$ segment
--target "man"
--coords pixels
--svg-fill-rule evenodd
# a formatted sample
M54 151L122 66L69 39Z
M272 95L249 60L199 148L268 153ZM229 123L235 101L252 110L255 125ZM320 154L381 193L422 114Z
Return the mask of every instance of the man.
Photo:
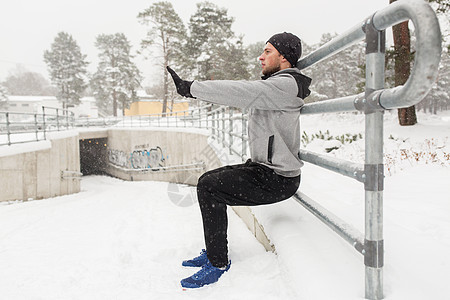
M202 251L198 257L183 262L183 266L201 267L200 271L180 282L184 288L196 288L216 282L230 267L231 263L228 259L227 236L227 206L250 206L270 204L290 198L297 190L300 183L300 169L303 164L298 155L300 144L300 109L304 103L302 99L308 96L311 79L301 74L296 64L301 55L301 40L293 34L284 32L273 36L268 40L262 54L259 58L262 66L263 80L253 81L236 81L224 80L199 82L182 80L170 67L167 68L172 76L178 92L182 96L196 98L212 103L231 106L249 110L248 131L251 159L243 164L222 167L205 173L198 179L197 194L202 215L206 250Z

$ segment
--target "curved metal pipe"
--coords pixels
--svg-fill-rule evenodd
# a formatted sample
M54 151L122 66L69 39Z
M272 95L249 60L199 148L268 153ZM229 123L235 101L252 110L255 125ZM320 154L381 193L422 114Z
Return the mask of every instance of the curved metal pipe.
M302 112L311 113L333 112L359 110L364 110L365 102L373 108L380 108L389 109L407 107L416 104L424 98L437 78L440 58L442 49L441 40L441 33L438 20L432 8L424 0L401 0L391 4L385 8L378 11L372 16L367 18L363 22L337 37L297 62L297 68L304 69L320 61L337 53L359 41L364 39L366 23L371 21L376 29L380 31L406 20L412 20L415 28L417 39L414 65L410 76L404 85L389 89L373 91L366 99L360 95L327 100L307 104L303 107ZM355 110L351 106L350 101L354 101Z
M400 22L410 19L414 25L417 38L415 59L413 68L409 77L405 85L390 89L374 92L370 97L377 99L380 105L387 109L404 107L408 107L416 104L424 98L431 88L433 83L437 80L439 63L442 49L441 40L441 33L438 20L433 10L425 1L419 0L401 0L394 3L381 10L376 12L373 17L373 24L377 30L383 30Z

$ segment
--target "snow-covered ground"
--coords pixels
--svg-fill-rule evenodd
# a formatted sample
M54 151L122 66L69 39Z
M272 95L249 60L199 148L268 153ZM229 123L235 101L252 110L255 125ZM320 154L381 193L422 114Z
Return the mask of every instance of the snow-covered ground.
M384 290L386 299L450 299L450 257L450 207L450 114L430 115L418 114L419 124L412 127L400 127L397 123L396 112L385 115L385 156L389 159L385 167L384 218L385 259L384 276ZM277 248L278 260L298 295L298 299L364 299L364 276L363 257L344 241L294 201L290 200L270 207L257 207L254 211L260 222L264 224L265 230ZM364 186L353 180L306 163L302 171L301 191L364 233ZM364 115L341 114L336 116L309 116L302 118L302 129L310 134L330 130L330 136L364 133ZM363 162L364 139L340 147L328 154L354 161ZM306 149L323 152L329 142L316 140L307 145Z
M82 191L77 194L37 201L0 203L0 299L254 299L364 299L364 268L362 256L292 199L273 205L254 208L255 213L276 248L276 254L267 252L253 237L239 218L229 209L229 245L232 267L217 284L197 290L182 291L179 280L192 274L194 270L181 267L181 260L197 255L203 246L201 218L197 205L180 206L179 198L193 193L193 188L158 182L127 182L103 176L89 176L82 179ZM387 113L385 119L386 172L384 198L384 224L385 246L384 288L386 299L448 299L450 294L450 185L449 158L450 114L429 115L419 114L419 124L412 127L401 127L396 124L395 114ZM305 163L300 190L363 232L364 226L364 191L361 183ZM329 136L363 133L363 115L341 114L334 116L302 116L302 129L309 135L329 130ZM331 144L340 148L327 154L362 162L363 140L343 144L315 139L305 147L310 150L323 151Z

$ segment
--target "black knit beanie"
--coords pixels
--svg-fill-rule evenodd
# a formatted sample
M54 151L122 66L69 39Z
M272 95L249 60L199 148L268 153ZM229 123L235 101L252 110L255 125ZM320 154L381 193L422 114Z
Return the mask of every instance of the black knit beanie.
M273 35L266 43L271 43L285 59L289 61L292 67L296 67L297 62L301 56L302 52L301 40L298 37L291 33L283 32L285 33L281 33Z

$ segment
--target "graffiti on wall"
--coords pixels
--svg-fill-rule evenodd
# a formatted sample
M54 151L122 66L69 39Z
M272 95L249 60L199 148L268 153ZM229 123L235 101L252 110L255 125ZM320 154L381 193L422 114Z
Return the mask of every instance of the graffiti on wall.
M157 147L149 150L136 150L132 152L130 157L131 167L135 169L148 169L157 170L165 165L165 161L163 153L161 147Z
M153 171L161 170L159 169L165 166L165 158L162 150L159 146L155 148L139 150L135 150L130 153L126 153L123 151L111 149L108 150L108 158L110 163L117 166L125 168L140 169L149 169Z

